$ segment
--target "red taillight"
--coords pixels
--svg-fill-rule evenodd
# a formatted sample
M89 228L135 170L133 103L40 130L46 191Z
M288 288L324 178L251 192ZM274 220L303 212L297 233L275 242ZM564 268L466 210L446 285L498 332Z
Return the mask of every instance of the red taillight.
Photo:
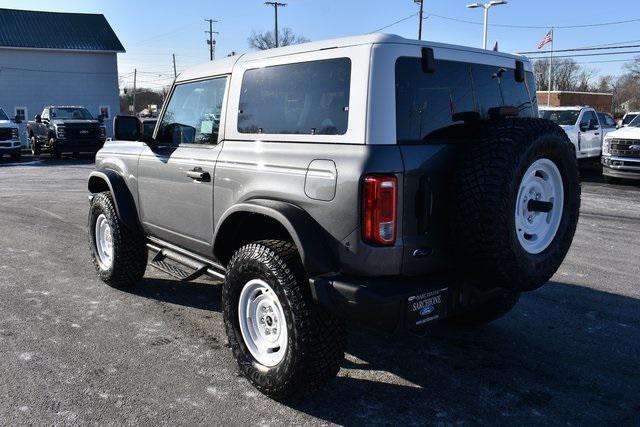
M363 182L363 237L367 242L382 245L390 245L394 244L396 239L397 201L397 180L395 176L366 176Z

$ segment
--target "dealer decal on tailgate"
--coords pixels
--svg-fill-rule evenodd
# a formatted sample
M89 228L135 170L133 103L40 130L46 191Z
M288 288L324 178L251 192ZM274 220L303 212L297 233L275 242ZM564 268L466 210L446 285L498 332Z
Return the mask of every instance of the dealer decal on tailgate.
M446 308L446 297L448 292L448 288L444 288L438 290L427 292L422 294L409 297L407 301L408 303L408 314L410 322L417 326L432 321L436 320L444 316Z

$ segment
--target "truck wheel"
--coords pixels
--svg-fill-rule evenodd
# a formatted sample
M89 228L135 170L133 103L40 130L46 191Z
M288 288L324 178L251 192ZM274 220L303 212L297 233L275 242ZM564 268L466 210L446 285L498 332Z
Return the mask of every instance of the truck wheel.
M55 139L51 138L49 144L51 152L51 158L58 160L61 159L61 153L56 145Z
M141 280L146 269L148 253L143 238L129 229L119 220L110 192L96 194L91 203L88 220L89 236L89 244L93 262L100 279L115 288L126 288L134 285Z
M315 389L338 373L344 354L346 334L343 322L326 312L312 300L307 278L294 243L275 240L265 240L243 246L233 256L228 266L223 291L224 318L229 344L241 372L257 389L276 400L283 400L292 395L299 395Z
M616 177L609 176L607 175L603 175L605 183L609 184L613 184L616 185L621 183L622 182L620 178Z
M478 279L483 287L501 287L517 292L536 289L548 281L560 266L572 242L578 220L581 190L576 159L566 134L560 127L547 120L518 118L491 121L477 126L473 131L478 137L461 147L459 162L452 182L451 227L458 263L469 278Z
M512 292L506 291L504 294L478 304L472 307L467 311L459 315L453 317L447 320L448 323L459 326L468 327L478 326L489 323L502 317L512 310L518 302L520 296L520 292Z
M35 136L31 136L30 140L30 144L31 152L33 156L39 156L41 152L41 148L36 139Z

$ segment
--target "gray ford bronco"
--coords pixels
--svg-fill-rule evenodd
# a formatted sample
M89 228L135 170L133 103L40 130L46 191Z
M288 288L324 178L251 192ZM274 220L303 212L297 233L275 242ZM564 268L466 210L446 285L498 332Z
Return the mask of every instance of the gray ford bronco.
M386 331L420 330L440 321L467 324L485 323L506 314L516 303L521 292L539 288L556 272L571 244L579 215L580 187L575 155L564 131L552 122L539 119L532 66L525 57L378 34L291 46L222 59L185 71L176 80L152 136L145 135L137 118L121 116L114 119L115 138L97 153L95 170L90 175L89 241L94 264L101 279L115 288L133 287L143 276L148 264L186 282L206 274L223 280L222 302L228 342L242 374L265 394L283 400L315 388L338 372L345 351L346 321Z

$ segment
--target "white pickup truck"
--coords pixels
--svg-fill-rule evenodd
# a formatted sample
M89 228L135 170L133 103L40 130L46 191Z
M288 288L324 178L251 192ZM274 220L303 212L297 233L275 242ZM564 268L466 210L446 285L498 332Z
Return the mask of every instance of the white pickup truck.
M615 183L622 178L629 179L640 180L640 116L638 116L626 126L607 134L603 141L602 157L601 161L603 168L603 173L605 180L610 183Z
M0 107L0 158L4 154L9 154L13 160L19 160L21 156L21 145L18 125L12 122L4 111Z
M601 157L603 138L616 128L601 124L599 119L598 114L593 108L585 106L557 107L548 107L542 106L539 110L541 118L547 119L555 122L566 132L570 140L575 146L577 158L581 159L586 158Z

